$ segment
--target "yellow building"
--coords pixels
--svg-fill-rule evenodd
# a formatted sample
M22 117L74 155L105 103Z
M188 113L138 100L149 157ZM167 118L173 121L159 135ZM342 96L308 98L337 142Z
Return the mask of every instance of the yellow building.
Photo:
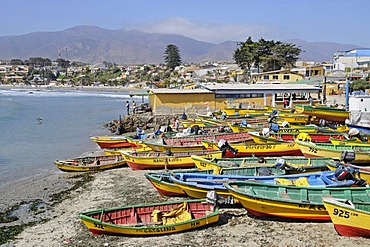
M320 102L319 95L321 88L305 84L230 84L206 83L198 85L202 87L198 89L153 89L149 90L149 102L152 109L155 114L179 114L183 112L195 114L196 113L204 114L209 111L216 111L231 107L240 107L245 108L254 103L255 107L271 106L278 107L282 107L286 98L292 108L296 104L308 104L308 98L310 94L313 97L315 102Z
M288 82L294 82L303 79L303 75L293 72L289 70L278 70L274 71L270 71L261 73L252 74L252 81L255 82L259 82L263 81L266 82L270 82L277 81L281 83Z

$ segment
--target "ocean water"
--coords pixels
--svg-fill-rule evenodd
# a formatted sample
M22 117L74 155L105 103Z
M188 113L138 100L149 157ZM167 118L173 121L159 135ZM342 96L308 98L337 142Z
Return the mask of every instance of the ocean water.
M90 140L89 136L100 135L112 135L103 125L114 119L118 119L126 114L125 102L133 100L126 92L111 92L51 90L5 89L0 89L0 188L3 189L15 182L47 176L61 172L53 164L54 160L72 158L91 152L99 150L98 145ZM42 118L41 123L36 119Z

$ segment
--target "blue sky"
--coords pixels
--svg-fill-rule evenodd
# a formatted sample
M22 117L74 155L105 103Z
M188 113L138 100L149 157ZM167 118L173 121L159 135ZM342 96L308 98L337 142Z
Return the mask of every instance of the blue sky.
M0 36L17 35L40 31L61 31L79 25L92 25L109 29L141 30L147 32L170 33L181 34L199 40L215 43L231 40L236 41L244 41L250 35L255 41L262 37L269 40L303 39L310 42L322 41L361 45L370 48L370 0L252 0L185 0L181 1L171 0L41 0L1 0L0 29Z

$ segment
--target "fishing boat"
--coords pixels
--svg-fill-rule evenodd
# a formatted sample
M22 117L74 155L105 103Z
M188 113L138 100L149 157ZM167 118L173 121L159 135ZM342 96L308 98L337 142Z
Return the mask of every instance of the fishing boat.
M345 199L350 199L355 203L360 202L370 204L370 188L366 187L346 187L326 188L310 186L305 186L301 187L297 186L278 185L262 183L258 183L245 181L227 182L225 186L233 197L240 202L248 211L251 214L258 217L277 217L303 220L326 221L330 221L330 217L323 204L322 199L330 197Z
M90 139L99 145L101 149L110 148L117 148L134 147L133 144L130 143L125 136L91 136Z
M261 133L257 132L248 132L251 136L254 142L257 143L274 143L282 141L293 141L298 140L315 142L324 143L329 143L331 142L330 138L335 138L339 140L344 140L345 138L344 134L342 133L337 132L329 133L331 132L323 133L302 133L298 132L294 133L278 133L268 132L265 136Z
M195 168L195 165L191 155L199 155L200 157L217 158L221 158L222 154L222 151L206 150L200 151L176 152L132 152L130 153L126 152L122 152L122 155L128 166L135 170L154 169L165 169L188 168Z
M195 135L187 137L164 138L162 142L143 142L143 144L151 149L156 152L163 152L167 150L174 152L179 152L200 150L204 150L206 149L202 143L203 140L210 140L218 142L219 140L223 139L231 143L248 142L253 141L249 133L219 133L212 135Z
M370 238L370 204L358 202L354 203L351 199L325 198L324 197L323 203L330 216L332 222L337 233L342 236L353 237L361 237Z
M280 113L291 113L291 109L278 108L274 108L266 106L262 108L249 108L251 109L243 108L234 108L228 107L223 109L224 112L229 116L236 116L241 115L254 114L269 113L274 110L276 110Z
M370 127L368 126L359 125L353 124L348 124L348 127L352 129L352 128L356 128L357 129L363 133L370 134Z
M316 133L324 129L318 127L315 125L301 126L303 125L290 125L290 127L288 128L283 128L279 127L279 129L274 133ZM269 128L270 126L271 125L267 124L260 126L255 127L251 126L245 126L228 123L229 128L235 133L246 132L260 132L265 128Z
M296 104L296 109L297 113L307 115L321 119L324 119L328 121L337 122L343 122L347 119L349 119L349 113L347 110L343 109L324 106L318 106L302 105Z
M80 172L97 171L117 168L122 167L127 165L125 161L120 154L118 155L102 155L92 156L80 157L71 159L59 160L54 161L55 166L62 171L67 172Z
M346 163L340 162L340 163L333 161L327 160L329 161L325 161L326 166L331 170L336 170L340 165L342 166L349 167L349 168L354 171L352 172L356 178L361 179L362 179L366 181L369 185L370 183L370 166L359 166L348 163Z
M230 143L230 145L233 149L237 150L237 153L234 153L229 150L226 150L224 157L225 158L243 157L252 156L298 156L302 155L301 149L297 146L295 142L278 142L280 143L262 144L238 144ZM204 146L208 149L219 150L218 143L216 142L208 141L204 140L202 142Z
M303 154L307 158L311 158L324 157L333 159L340 160L341 155L342 151L349 150L355 150L355 158L354 163L368 163L370 160L370 147L363 146L343 145L338 145L318 143L306 142L296 140L295 142L298 146Z
M207 203L203 200L188 200L176 202L167 202L148 204L144 204L106 209L104 208L80 213L80 219L94 235L107 234L135 236L142 236L165 235L191 230L201 227L204 227L217 222L219 219L219 212L218 207Z
M191 169L173 170L169 172L164 171L158 172L146 173L145 176L158 192L163 196L186 196L183 190L173 183L170 178L173 174L180 173L189 173L212 174L229 175L244 176L248 176L255 175L256 171L262 167L260 166L264 166L268 168L272 167L276 162L274 163L264 164L260 164L258 168L250 166L244 167L228 167L205 169L200 170L198 169ZM295 162L297 163L297 167L293 167L284 165L279 165L279 169L284 171L284 174L292 174L314 172L327 171L327 167L322 165L324 162L312 161L312 166L305 166L302 164L298 165L299 162L304 162L301 160L296 160L299 158L295 158ZM225 160L218 158L207 159L195 155L198 159L211 160ZM252 159L256 160L258 158L247 158L248 160ZM325 160L320 158L317 160ZM264 159L269 160L269 157ZM313 165L317 163L319 165Z
M294 157L290 156L284 157L261 157L229 158L213 158L211 159L200 157L196 155L192 155L191 157L194 161L196 166L199 170L211 169L233 167L243 167L258 166L275 165L283 160L287 168L292 167L289 173L292 174L296 172L294 171L300 172L303 170L312 172L316 172L323 171L327 170L326 165L323 161L328 161L332 159L326 158L314 158Z
M330 141L331 143L335 145L344 145L361 146L366 146L370 147L370 143L369 140L363 142L359 139L358 138L344 139L339 139L332 137L331 136Z
M286 175L285 170L281 170L270 166L271 167L254 167L249 169L250 173L250 176L230 175L207 174L193 173L175 173L169 178L190 197L195 198L205 198L208 191L213 190L219 195L223 197L227 197L231 195L224 185L226 183L236 181L249 181L261 183L278 184L293 186L307 186L330 187L337 187L353 185L355 181L349 180L340 181L336 179L333 171L314 173L305 173L290 175Z

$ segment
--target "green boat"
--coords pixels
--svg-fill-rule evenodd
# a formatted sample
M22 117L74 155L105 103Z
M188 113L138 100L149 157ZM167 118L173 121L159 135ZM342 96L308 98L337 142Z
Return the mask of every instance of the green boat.
M231 195L243 205L248 211L251 214L258 217L278 217L303 220L326 221L330 221L330 217L323 204L322 199L331 197L351 200L355 204L370 205L370 187L350 187L330 188L306 187L289 186L239 181L226 183L225 186Z
M301 156L293 157L295 156L283 157L263 157L233 158L216 158L208 159L200 157L196 155L191 155L192 158L198 169L204 170L205 169L214 169L218 167L224 168L237 167L263 166L270 165L274 165L281 162L281 158L285 161L285 165L290 166L297 169L290 169L289 174L299 173L303 169L307 172L316 172L328 170L326 168L325 161L332 160L329 158L305 158Z

